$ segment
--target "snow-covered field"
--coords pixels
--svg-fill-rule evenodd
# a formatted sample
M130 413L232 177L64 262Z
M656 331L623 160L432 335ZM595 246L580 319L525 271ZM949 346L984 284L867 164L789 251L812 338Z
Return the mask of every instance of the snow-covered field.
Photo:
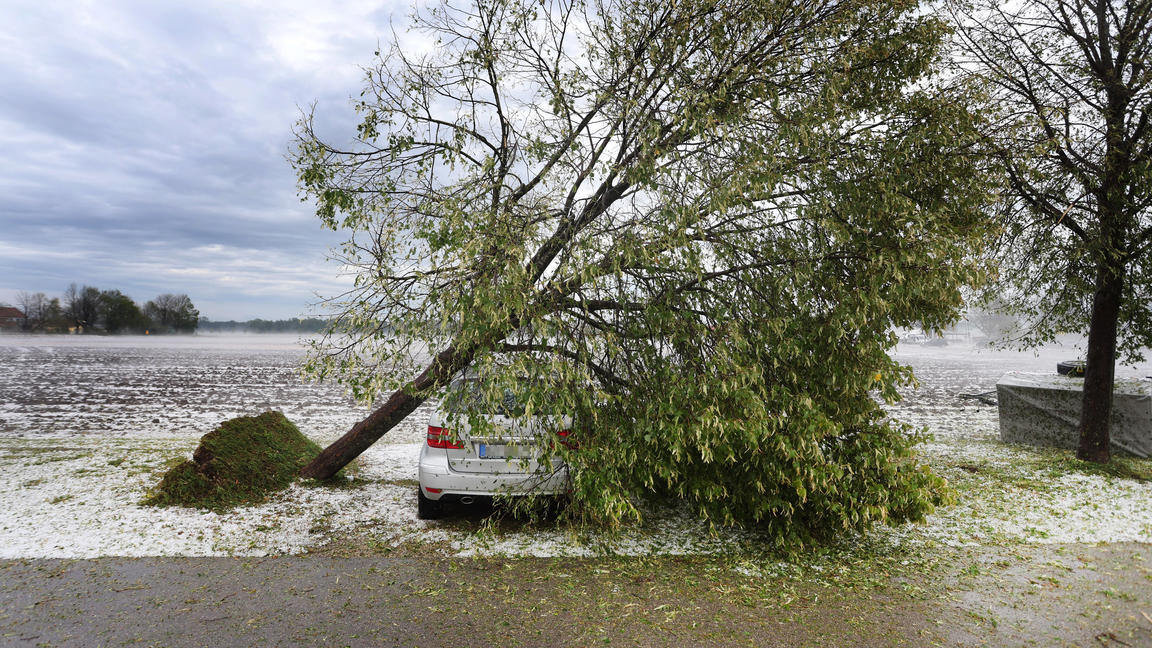
M173 458L187 458L201 436L225 418L281 409L307 435L324 445L366 414L333 386L303 383L294 371L303 353L294 335L203 335L191 337L0 337L0 558L297 553L324 545L333 535L350 532L382 549L431 542L459 552L531 555L716 551L748 538L732 531L713 536L693 519L670 511L654 512L648 525L610 537L571 537L567 532L536 529L477 534L455 525L415 519L415 465L428 404L362 456L355 486L346 488L294 487L262 505L219 514L186 509L142 507L137 504ZM941 348L898 347L896 357L916 368L922 387L893 409L894 417L929 429L935 438L920 447L923 458L956 486L961 503L939 511L923 524L875 531L897 542L967 544L1005 541L1050 542L1152 541L1152 483L1071 472L1061 466L1060 454L999 443L995 408L959 399L957 393L989 390L1005 370L1052 372L1057 361L1077 357L1073 349L1051 349L1038 354L982 351L955 345ZM1123 374L1152 375L1151 362Z

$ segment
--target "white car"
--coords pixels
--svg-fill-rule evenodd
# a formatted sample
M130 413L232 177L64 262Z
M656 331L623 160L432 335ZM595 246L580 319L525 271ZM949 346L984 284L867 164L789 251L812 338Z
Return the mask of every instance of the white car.
M444 502L472 503L478 499L496 495L539 494L557 494L569 491L569 469L561 459L554 457L549 461L542 460L543 444L554 442L567 443L571 425L571 417L537 416L514 418L509 415L515 407L500 407L496 413L481 415L489 424L473 433L467 414L450 411L442 404L429 418L426 442L421 448L418 470L418 518L434 519L440 516ZM457 379L449 390L466 390L479 386L475 379ZM506 390L505 403L515 405L515 396Z

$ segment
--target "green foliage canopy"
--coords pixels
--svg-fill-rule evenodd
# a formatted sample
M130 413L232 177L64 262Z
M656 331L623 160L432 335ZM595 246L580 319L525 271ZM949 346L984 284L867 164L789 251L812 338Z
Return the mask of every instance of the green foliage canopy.
M98 312L98 321L108 333L116 333L126 331L141 333L149 327L149 320L131 298L117 290L105 290L100 293Z
M634 496L655 493L677 496L716 523L758 525L801 541L829 532L921 516L936 502L942 484L909 454L916 436L886 420L874 394L890 401L911 373L888 358L892 328L919 323L940 328L958 316L961 285L980 282L985 272L973 253L986 237L984 171L964 160L974 127L964 99L930 81L944 27L912 2L883 0L546 1L480 0L463 8L446 3L415 16L416 29L436 44L419 56L393 47L369 70L357 109L362 117L354 146L336 147L316 135L310 114L299 123L294 158L303 194L315 200L321 221L350 235L336 256L355 273L355 288L332 300L334 328L311 355L305 370L317 378L337 378L364 400L400 388L438 351L486 379L493 407L506 387L528 376L525 414L572 414L580 449L556 446L573 467L576 510L611 524L639 516Z

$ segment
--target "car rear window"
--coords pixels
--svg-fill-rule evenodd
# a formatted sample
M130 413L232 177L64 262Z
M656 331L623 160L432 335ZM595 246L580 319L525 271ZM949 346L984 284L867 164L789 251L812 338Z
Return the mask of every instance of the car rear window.
M456 412L464 412L481 413L492 408L485 395L485 387L480 379L465 379L454 382L449 388L449 393L446 399L449 411ZM506 416L513 417L523 415L524 407L517 393L511 388L504 388L501 400L495 404L495 413Z

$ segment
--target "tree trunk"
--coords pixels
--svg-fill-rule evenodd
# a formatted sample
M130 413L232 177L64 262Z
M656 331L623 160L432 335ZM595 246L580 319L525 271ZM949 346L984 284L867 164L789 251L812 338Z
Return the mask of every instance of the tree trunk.
M328 479L369 447L415 410L425 400L428 392L446 384L452 376L471 362L471 354L460 352L454 345L437 355L424 371L412 382L393 393L385 403L366 418L356 424L346 434L323 450L315 459L301 470L300 475L305 478Z
M1112 408L1115 365L1115 354L1123 278L1122 274L1102 262L1098 270L1090 323L1080 426L1080 437L1077 458L1098 463L1110 462L1110 417Z

